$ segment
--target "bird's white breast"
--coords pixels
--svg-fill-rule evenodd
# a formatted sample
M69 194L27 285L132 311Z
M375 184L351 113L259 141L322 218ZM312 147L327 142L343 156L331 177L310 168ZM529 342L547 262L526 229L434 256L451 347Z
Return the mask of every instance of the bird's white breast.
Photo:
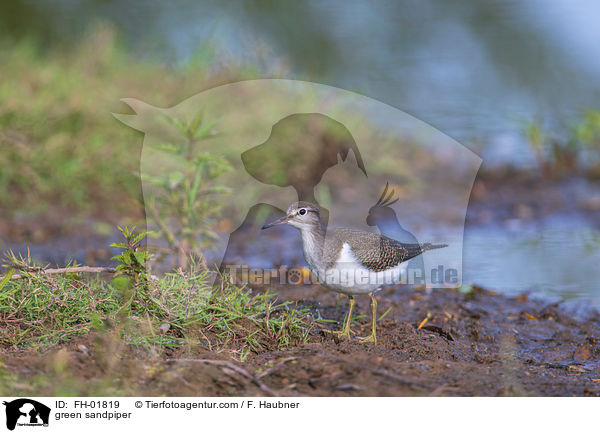
M372 293L384 285L392 285L402 281L406 274L406 269L409 262L404 262L392 268L383 271L377 272L371 270L366 267L357 259L348 243L344 243L340 251L338 258L332 267L328 269L311 269L317 276L320 283L330 289L339 292L349 294L359 294ZM314 267L309 262L309 266Z

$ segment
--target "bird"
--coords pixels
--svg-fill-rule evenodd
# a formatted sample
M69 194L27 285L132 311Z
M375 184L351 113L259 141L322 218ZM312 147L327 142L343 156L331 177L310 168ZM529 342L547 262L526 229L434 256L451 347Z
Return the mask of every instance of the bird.
M371 334L366 337L358 337L361 342L370 342L377 345L376 326L377 301L374 294L384 285L393 285L401 281L409 260L427 251L446 247L446 244L435 244L402 243L382 235L345 228L337 228L326 230L321 220L319 207L309 202L300 201L290 205L283 217L264 225L261 229L267 229L276 225L287 224L300 230L302 239L304 257L311 272L322 286L332 291L345 294L349 297L349 308L342 331L333 331L343 337L351 338L350 323L355 304L354 295L369 295L371 312Z

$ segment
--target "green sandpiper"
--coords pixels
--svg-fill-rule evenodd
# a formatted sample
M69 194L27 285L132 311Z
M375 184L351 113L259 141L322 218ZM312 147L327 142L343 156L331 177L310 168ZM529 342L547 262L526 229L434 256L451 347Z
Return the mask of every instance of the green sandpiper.
M353 295L369 294L370 302L372 317L372 328L371 335L367 337L359 337L360 341L377 343L376 332L376 316L377 302L374 295L383 285L394 285L401 281L406 271L408 261L426 251L447 247L445 244L434 245L430 243L422 244L414 243L402 243L382 235L344 228L326 230L321 221L319 207L311 203L302 201L291 204L283 217L262 227L264 229L281 224L288 224L299 229L302 236L304 256L310 270L320 284L330 290L349 295L349 309L342 332L336 330L337 334L350 338L350 323L355 303Z

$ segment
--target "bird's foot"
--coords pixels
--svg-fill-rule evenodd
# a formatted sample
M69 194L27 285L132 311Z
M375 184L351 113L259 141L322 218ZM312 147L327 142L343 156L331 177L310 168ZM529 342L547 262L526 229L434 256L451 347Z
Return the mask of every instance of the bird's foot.
M360 342L362 343L366 343L370 342L374 344L375 345L377 345L377 339L375 334L373 332L370 336L366 337L357 337Z
M351 335L351 334L355 334L355 332L349 329L345 329L340 331L330 330L326 330L326 332L330 333L339 337L347 337L350 341Z

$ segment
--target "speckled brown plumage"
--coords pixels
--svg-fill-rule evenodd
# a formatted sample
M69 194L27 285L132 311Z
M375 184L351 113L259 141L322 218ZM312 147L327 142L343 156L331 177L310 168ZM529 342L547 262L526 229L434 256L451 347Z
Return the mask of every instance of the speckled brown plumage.
M339 257L343 244L348 243L353 253L361 264L372 271L377 272L383 271L394 267L403 262L411 259L428 250L445 247L447 245L417 244L404 244L390 238L384 236L371 233L342 228L338 228L327 232L323 255L327 267L332 267Z

